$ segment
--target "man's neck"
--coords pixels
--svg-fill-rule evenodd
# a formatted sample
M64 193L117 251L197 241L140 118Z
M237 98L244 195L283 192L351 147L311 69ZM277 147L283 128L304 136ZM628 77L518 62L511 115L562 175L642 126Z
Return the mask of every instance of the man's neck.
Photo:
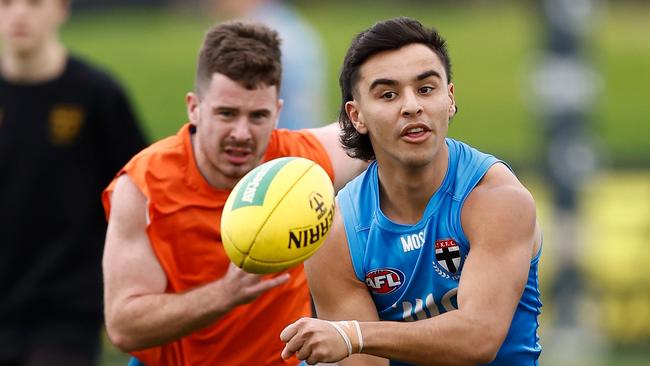
M32 52L22 53L12 52L9 50L0 56L0 72L5 79L16 82L27 82L31 83L51 80L61 75L65 67L66 56L66 50L60 42L56 41L50 41L45 46L37 49Z
M386 174L380 170L379 175L380 205L383 213L393 221L402 224L415 224L420 220L430 199L441 186L447 173L449 152L447 147L444 143L435 159L429 164L423 167L415 169L407 169L391 168L384 170L390 173Z

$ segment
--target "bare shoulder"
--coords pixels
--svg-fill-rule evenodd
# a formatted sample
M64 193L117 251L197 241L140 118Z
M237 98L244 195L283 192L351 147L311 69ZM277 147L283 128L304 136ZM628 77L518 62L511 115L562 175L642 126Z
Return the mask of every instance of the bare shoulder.
M339 141L340 128L338 123L332 123L323 127L306 130L315 135L315 137L322 145L327 152L334 168L335 180L335 188L337 191L345 185L349 181L355 177L367 167L368 162L349 157L342 146Z
M123 174L117 178L114 190L110 198L111 204L108 220L107 243L116 237L124 239L124 236L139 236L141 229L143 232L146 225L147 202L144 194L128 174Z
M493 242L505 242L520 241L525 238L530 238L535 247L539 241L534 237L539 236L539 230L536 219L536 206L532 195L509 169L503 164L498 163L492 166L476 187L470 194L462 210L462 225L469 240L473 242L482 242L486 240Z
M111 202L114 209L125 207L131 207L138 206L146 201L145 196L137 186L131 177L127 174L122 174L117 179L114 191L111 198Z
M519 206L523 209L534 209L535 205L533 197L526 187L521 183L508 167L501 163L497 163L492 166L471 193L467 200L466 205L483 207L485 204L489 207L493 206L496 209L502 206L514 205Z

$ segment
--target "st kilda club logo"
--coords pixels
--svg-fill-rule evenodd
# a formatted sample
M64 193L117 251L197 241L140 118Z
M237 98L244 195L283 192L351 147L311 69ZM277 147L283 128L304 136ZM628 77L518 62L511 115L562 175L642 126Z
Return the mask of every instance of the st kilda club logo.
M435 253L437 264L443 268L449 273L453 275L459 271L461 263L461 252L459 247L457 243L452 239L447 239L443 240L437 240L435 243Z

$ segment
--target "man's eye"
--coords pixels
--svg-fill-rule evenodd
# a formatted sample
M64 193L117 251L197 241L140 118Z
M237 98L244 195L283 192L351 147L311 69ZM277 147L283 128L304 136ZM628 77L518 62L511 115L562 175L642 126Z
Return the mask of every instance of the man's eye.
M419 92L422 94L427 94L433 91L434 88L430 86L424 86L419 89Z
M381 98L384 99L390 100L395 98L397 94L395 92L389 91L390 92L386 92L381 95Z

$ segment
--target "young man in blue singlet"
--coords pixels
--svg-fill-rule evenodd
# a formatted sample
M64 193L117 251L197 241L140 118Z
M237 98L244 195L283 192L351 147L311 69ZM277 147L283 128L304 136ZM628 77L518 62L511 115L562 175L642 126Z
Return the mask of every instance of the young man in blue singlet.
M540 304L537 278L541 233L537 223L533 198L504 163L461 142L446 137L450 120L457 110L445 41L435 32L408 18L397 18L378 23L356 37L346 55L340 79L343 101L341 108L342 142L352 157L373 161L367 171L348 184L337 196L338 211L326 243L305 266L320 320L303 318L284 329L280 337L286 344L282 357L294 355L308 363L340 361L341 365L404 365L413 364L448 365L537 365L541 350L537 333Z

